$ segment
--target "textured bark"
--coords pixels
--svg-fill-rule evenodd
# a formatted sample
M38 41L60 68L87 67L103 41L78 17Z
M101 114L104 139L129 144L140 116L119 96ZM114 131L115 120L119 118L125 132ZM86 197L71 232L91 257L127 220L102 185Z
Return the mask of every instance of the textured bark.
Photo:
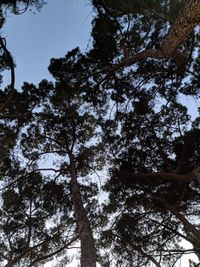
M70 163L71 185L72 194L73 200L74 211L77 225L81 243L81 267L96 267L96 253L95 244L90 223L85 210L81 196L79 185L77 179L77 175L74 162L73 155L69 152Z
M101 82L102 82L112 76L114 72L124 67L127 67L145 59L149 58L158 59L169 58L174 59L176 63L179 70L184 69L187 61L186 55L179 50L178 50L180 46L188 36L194 28L200 21L200 0L189 0L185 2L184 7L180 11L177 19L171 27L168 33L164 39L161 45L160 49L145 50L135 54L131 57L126 57L118 64L113 67L106 75Z
M183 41L184 41L194 28L200 21L200 0L188 0L190 1L185 1L185 4L183 8L180 12L177 19L173 25L172 26L169 32L165 38L163 44L161 48L165 56L171 56L176 51Z

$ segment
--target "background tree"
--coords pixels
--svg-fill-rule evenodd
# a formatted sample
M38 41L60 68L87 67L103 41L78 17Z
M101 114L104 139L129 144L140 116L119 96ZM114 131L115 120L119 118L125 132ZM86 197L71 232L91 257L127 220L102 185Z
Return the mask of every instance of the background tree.
M2 202L0 223L1 225L0 236L1 256L0 254L1 265L6 267L17 266L43 266L45 262L51 260L55 255L63 253L79 238L74 229L75 224L71 212L71 201L69 197L69 189L65 188L60 182L50 180L48 176L44 177L37 171L28 172L20 168L19 163L12 160L12 166L4 179L1 190L2 194L1 201ZM64 259L69 261L69 257Z
M77 48L68 53L65 58L57 59L52 59L49 69L56 80L55 85L44 80L39 85L37 94L40 101L40 111L35 110L32 121L23 135L22 143L24 156L36 162L41 155L50 154L59 159L55 164L59 171L56 180L60 177L68 182L68 187L71 191L71 200L73 204L73 209L81 244L81 266L96 266L96 250L94 241L92 228L97 224L98 220L95 215L96 203L95 197L97 194L97 185L92 181L87 181L89 174L94 170L96 171L102 167L102 159L101 154L102 146L97 139L98 135L96 119L89 104L85 103L84 96L85 92L79 85L83 68L84 59ZM86 180L86 184L79 182L81 178Z
M195 189L198 178L198 131L195 127L189 128L191 122L186 112L186 108L179 103L180 92L189 95L198 96L199 92L198 79L198 55L191 52L198 47L198 30L192 31L180 43L177 39L180 32L180 22L189 17L184 15L188 7L200 2L180 1L171 1L143 2L121 3L117 4L110 1L93 1L97 14L93 22L94 27L92 34L94 38L93 46L88 55L98 62L96 68L98 90L102 93L109 102L110 112L104 117L105 121L102 124L105 135L104 143L108 149L108 155L113 158L111 171L112 179L107 183L106 188L110 194L110 204L108 208L109 213L117 212L116 218L116 224L122 220L122 228L109 236L113 242L113 250L118 253L119 265L122 256L124 261L129 259L129 265L138 262L136 258L139 253L142 267L150 261L159 267L158 251L162 250L161 257L164 262L170 254L170 260L176 261L167 247L172 245L174 252L180 255L184 253L183 249L177 248L176 237L184 238L193 244L194 250L198 255L196 242L188 232L198 235L198 220L192 225L189 221L194 218L197 212L194 204L198 196L198 189ZM171 39L175 46L168 45L169 50L176 47L177 51L187 55L187 59L180 69L178 62L180 58L169 57L174 60L165 59L159 60L147 53L153 50L156 54ZM128 225L137 224L137 218L144 219L145 223L141 223L147 230L139 232L140 238L145 231L146 238L142 238L137 242L129 242L124 253L124 240L133 235L137 241L139 226L132 231L128 229ZM161 231L167 231L169 239L161 246L153 249L148 241L154 240L153 234L161 236ZM154 223L150 222L151 236L148 232L148 218L144 215L151 211L158 221ZM150 198L155 207L149 210L144 207ZM183 8L177 19L173 22L174 15L182 4ZM166 219L165 229L161 224L162 219ZM134 258L132 253L133 250L139 251ZM171 231L168 232L167 224L171 225ZM180 229L174 228L174 224L180 225ZM129 204L134 210L133 215L129 208ZM172 37L173 33L177 33L177 38ZM155 233L154 227L160 230ZM127 189L123 195L123 187ZM173 25L169 31L169 24ZM104 25L113 25L108 28ZM138 205L137 198L141 199ZM120 230L124 234L123 238ZM137 216L138 211L141 215ZM195 13L191 12L190 16Z
M174 103L174 107L166 108L157 120L153 111L154 116L150 117L141 114L138 120L137 109L124 116L124 120L117 134L107 126L105 143L112 141L112 147L110 156L113 160L110 171L111 179L106 183L105 188L109 193L109 202L105 208L105 212L112 214L110 223L111 227L107 227L104 235L103 246L108 246L110 253L110 259L112 259L112 253L116 254L117 264L122 264L126 265L138 262L138 266L148 266L150 261L156 266L163 266L164 263L171 266L185 253L190 253L194 252L198 255L196 236L199 234L198 219L199 212L196 207L199 205L199 195L198 172L195 166L199 164L199 154L198 143L199 129L195 127L192 130L183 132L183 130L189 121L189 117L186 112L185 108L179 104ZM188 250L179 246L180 239L184 239L188 241L193 245L193 249ZM109 127L114 127L111 123ZM181 133L180 137L176 136Z
M147 266L174 265L183 254L193 252L199 255L199 229L198 220L199 212L195 208L199 201L199 117L193 123L187 112L187 108L181 104L181 94L199 96L199 53L198 49L199 29L193 29L199 21L199 1L118 1L96 1L92 2L96 13L93 22L93 47L83 56L78 49L74 49L61 59L52 59L49 69L55 80L55 84L44 80L37 86L25 83L20 94L13 90L19 100L17 105L13 97L3 110L2 132L9 131L13 136L8 155L8 165L2 172L5 180L6 173L12 166L11 149L15 154L16 144L20 142L24 160L27 164L26 169L34 173L38 169L53 171L56 176L49 175L47 181L42 174L34 174L36 180L40 177L36 198L42 193L46 183L55 183L52 192L59 186L71 196L77 229L73 229L73 233L78 234L81 242L81 266L96 266L96 249L103 250L108 262L114 257L114 266ZM104 209L103 215L111 216L112 220L105 221L105 227L99 247L95 245L93 232L96 226L101 226L97 206L97 185L92 181L86 179L92 171L101 169L106 160L110 167L110 178L104 186L109 195L109 200ZM11 193L17 194L20 189L25 198L19 205L28 205L26 192L29 188L29 184L24 187L19 183L16 191L10 186ZM41 167L41 158L49 155L55 166ZM188 251L181 247L179 241L184 239L188 241L194 246ZM11 212L9 216L14 217L12 209L4 205L2 209ZM19 249L18 254L12 254L11 261L23 253ZM3 196L5 204L9 197L7 190ZM27 242L27 236L20 232L23 242ZM30 177L30 187L35 188L34 180ZM14 246L18 249L18 236L14 241ZM60 205L58 197L54 203L56 207ZM31 261L24 257L21 262ZM71 217L72 206L68 206ZM15 203L11 202L10 207L15 207ZM67 220L64 227L68 228Z
M0 72L2 72L6 69L10 70L10 85L5 89L7 90L1 90L0 93L1 97L0 104L0 112L3 112L7 107L13 97L14 92L15 88L15 64L12 52L7 49L6 38L1 35L0 36ZM0 4L0 29L2 28L5 22L7 14L10 13L16 15L20 15L27 11L28 9L31 10L31 8L36 8L37 10L41 9L41 7L46 3L42 0L2 0ZM2 75L0 75L0 85L2 82Z
M199 13L200 5L199 1L188 1L174 1L173 5L171 1L126 1L120 4L113 4L113 1L93 1L94 6L96 7L101 18L106 14L113 19L118 26L119 35L118 35L120 42L119 42L122 53L123 51L124 57L119 64L115 62L113 67L108 72L105 78L109 78L113 73L119 69L124 68L146 59L151 58L158 59L169 58L175 61L179 75L184 71L190 55L188 48L184 51L182 50L185 45L184 44L196 25L199 23ZM162 41L156 46L145 47L145 49L136 50L136 45L138 48L138 43L134 44L129 38L129 34L133 29L131 23L134 16L138 17L140 22L142 18L142 28L147 23L147 28L143 28L143 31L148 33L146 34L143 40L148 42L148 38L152 33L151 29L155 27L155 23L151 23L155 18L155 14L160 23L160 33L162 33ZM182 8L177 15L177 18L173 21L170 20L178 6ZM168 22L173 24L170 28L168 26ZM169 17L164 16L166 13L170 13ZM119 20L124 18L123 23ZM140 44L144 45L144 41ZM125 24L126 29L123 28ZM141 30L139 33L141 36Z

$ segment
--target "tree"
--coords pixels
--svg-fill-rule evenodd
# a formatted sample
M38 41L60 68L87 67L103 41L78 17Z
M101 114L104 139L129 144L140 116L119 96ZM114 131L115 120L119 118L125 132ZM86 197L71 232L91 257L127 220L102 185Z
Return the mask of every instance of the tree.
M150 228L160 226L160 231L168 231L170 243L174 234L189 241L193 244L194 250L198 255L196 236L199 234L198 225L192 225L188 217L188 212L194 217L197 212L194 208L191 212L191 203L195 203L198 192L195 188L199 175L199 163L198 152L194 152L197 159L192 155L198 142L194 136L198 135L198 122L194 128L189 128L190 120L185 109L177 100L181 93L189 95L198 95L199 89L198 71L199 67L199 56L191 53L199 45L194 41L198 36L198 30L191 32L195 25L191 26L189 17L195 15L192 11L189 16L185 16L194 3L199 5L198 1L187 1L180 14L167 35L169 27L167 22L171 22L168 16L174 7L171 1L157 1L157 6L145 1L140 2L134 1L133 5L125 3L115 3L111 1L93 1L97 11L93 29L94 45L88 55L98 61L97 70L98 89L108 99L112 99L113 106L109 115L110 119L106 116L106 121L102 123L105 134L104 142L112 153L111 172L112 178L105 187L110 194L110 204L107 209L109 213L117 212L116 224L121 223L121 228L114 228L116 235L110 235L114 247L113 251L117 251L118 259L130 256L129 263L137 262L131 251L136 249L142 258L142 266L152 261L157 267L159 262L152 256L150 240L141 245L141 239L135 243L130 241L127 246L126 251L122 254L124 241L132 233L144 237L136 226L132 232L128 230L128 225L137 224L137 218L146 224L147 229L146 236L151 237L148 233L148 218L144 215L149 212L149 208L145 209L145 201L152 200L152 217L157 217L158 221L150 224ZM148 53L152 50L156 53L161 53L167 49L173 51L169 57L174 59L176 64L170 60L156 60L157 56L152 56ZM186 64L177 64L176 53L178 48L187 55ZM187 40L180 28L181 20L190 33ZM163 217L172 225L170 234L166 224L161 225ZM179 222L180 228L185 234L177 232L173 225ZM169 250L165 251L165 243L161 249L166 259ZM173 159L178 152L176 164ZM182 249L174 253L185 253ZM186 42L179 38L179 32ZM160 196L159 190L165 191ZM112 25L115 27L105 27L105 25ZM184 3L179 1L176 6ZM104 43L107 49L102 49ZM108 40L112 40L107 47ZM158 100L162 104L156 105ZM176 37L171 36L176 32ZM99 34L104 38L99 39ZM187 18L187 24L183 22ZM122 193L124 187L126 193ZM158 252L154 246L154 252ZM149 261L145 264L145 258ZM181 150L177 151L179 145ZM124 226L127 220L127 227ZM187 82L183 79L187 77ZM173 204L168 203L173 200ZM173 205L177 205L174 210ZM140 191L144 191L144 195ZM159 196L155 196L158 192Z
M199 117L192 123L186 107L179 102L180 94L199 96L199 56L198 47L199 31L193 28L199 23L199 1L106 1L92 0L96 14L94 18L92 31L93 47L83 56L78 49L71 50L64 58L52 59L49 69L55 80L54 83L44 80L37 86L25 82L21 94L12 89L12 93L18 98L11 98L3 110L1 129L2 133L9 132L12 138L3 138L6 164L2 164L2 179L6 178L7 172L14 164L10 153L15 153L16 145L20 143L24 162L29 162L24 172L30 179L30 185L24 186L20 179L16 181L17 189L12 187L12 178L3 197L4 204L3 211L6 216L15 217L16 203L8 200L10 195L19 198L18 190L20 190L22 198L16 206L30 205L31 201L27 201L27 192L36 187L34 198L41 203L46 203L52 199L50 194L45 201L40 196L46 186L67 194L67 215L73 211L77 229L73 228L72 241L79 235L81 244L81 267L96 266L96 249L100 255L101 248L106 257L106 265L114 255L114 266L160 266L173 266L184 253L195 252L199 257L199 229L198 220L199 212L194 208L199 201ZM112 217L111 221L105 219L105 226L99 246L95 245L94 236L95 227L100 226L103 230L97 207L97 185L92 181L86 179L92 171L101 169L106 160L110 167L110 178L104 186L109 195L109 201L104 208L102 217ZM61 252L59 248L52 250L44 241L48 251L42 247L42 256L30 259L29 251L19 250L19 244L23 238L23 244L28 242L25 232L17 232L20 227L27 230L27 225L17 225L12 231L19 233L20 238L12 244L18 251L7 262L20 257L21 264L32 264L45 260L45 256ZM54 166L41 167L41 157L47 158L48 154L55 159ZM181 247L179 241L184 239L188 241L194 246L188 251ZM43 211L49 220L54 214L44 205ZM43 171L52 171L56 176L50 175L46 181ZM38 236L38 231L35 237L38 242L43 244L43 236ZM60 206L60 198L55 198L54 207ZM68 221L65 220L63 234L68 228ZM27 169L35 175L28 176ZM38 180L39 188L35 184L34 179ZM68 203L69 191L72 199ZM6 90L2 95L7 98ZM59 239L63 240L63 235L59 235ZM55 209L61 217L60 210ZM80 182L84 178L88 181Z
M183 1L183 6L179 13L177 18L172 25L167 34L164 34L164 40L155 47L149 47L141 51L136 50L134 44L129 37L132 30L128 27L126 32L123 31L123 25L118 21L118 17L122 17L124 15L130 15L128 19L123 22L130 24L131 18L134 14L141 13L144 15L147 10L147 15L156 15L159 19L164 20L164 30L168 29L166 22L172 22L164 15L162 15L163 7L164 7L171 11L176 5L178 1L174 4L166 1L157 1L157 4L153 3L155 1L125 1L124 3L118 2L117 4L110 1L103 2L98 0L93 2L97 7L98 11L103 15L102 9L114 19L115 23L119 26L118 29L120 33L120 47L124 54L124 59L122 59L120 63L115 64L104 78L105 79L109 78L117 70L134 64L148 58L160 59L165 58L170 58L174 60L178 68L178 72L183 72L187 63L189 54L187 55L188 50L183 51L181 46L182 44L184 49L184 43L188 37L200 20L200 1ZM158 11L155 11L154 7L158 8ZM159 11L161 11L161 15L160 15ZM148 40L148 34L146 39Z
M2 98L0 104L0 112L3 112L7 107L13 97L13 96L15 89L15 63L11 52L7 49L6 40L7 39L2 36L0 36L0 68L1 72L5 70L5 69L9 69L10 71L10 84L7 89L3 93L1 90L1 96ZM6 12L10 12L16 15L18 15L22 14L33 7L35 7L38 11L43 6L45 2L42 0L2 0L0 4L0 29L2 28L5 22L6 18ZM0 85L2 82L2 74L0 77Z
M43 177L38 171L34 171L27 173L27 170L20 169L19 163L12 160L12 166L4 179L3 185L1 189L2 193L1 202L2 200L0 222L1 226L0 235L0 241L1 251L0 258L1 266L9 267L16 266L41 266L47 261L52 259L54 255L62 253L78 239L78 236L74 230L74 221L71 215L71 201L69 198L69 188L64 188L63 184L56 181L52 181L47 177Z
M87 177L93 169L97 170L101 165L102 160L101 155L102 146L98 142L95 146L96 124L96 119L90 107L84 100L85 91L78 87L80 80L84 59L77 48L68 53L65 58L57 59L52 59L49 69L56 80L55 85L44 80L40 83L37 94L40 100L40 112L35 111L33 114L34 117L25 134L23 134L22 144L24 148L24 156L29 158L34 161L39 159L40 155L51 154L61 159L57 162L58 170L57 180L59 176L68 181L68 187L70 186L72 200L75 219L81 244L81 266L96 266L96 250L92 230L92 223L95 219L95 206L96 200L92 197L97 194L97 189L95 184L91 182L87 185L81 185L78 180L82 177Z
M199 162L199 128L195 128L185 133L182 132L189 118L184 107L174 102L174 107L166 108L160 116L156 120L155 115L152 118L149 110L149 116L140 114L138 119L137 109L124 116L120 132L114 134L107 126L106 134L107 142L112 139L112 149L110 149L114 155L111 170L110 169L111 178L107 183L105 188L109 193L109 202L105 208L105 212L113 214L110 229L108 225L103 236L103 247L113 248L110 258L113 252L119 265L121 261L126 266L139 260L138 266L148 266L150 261L156 266L166 262L167 266L172 265L185 253L189 253L194 252L199 255L197 236L199 235L198 218L199 211L195 208L199 201L199 186L196 175L193 174L195 167ZM186 250L179 246L180 238L189 241L193 246L193 250ZM178 132L182 133L181 137L177 137Z

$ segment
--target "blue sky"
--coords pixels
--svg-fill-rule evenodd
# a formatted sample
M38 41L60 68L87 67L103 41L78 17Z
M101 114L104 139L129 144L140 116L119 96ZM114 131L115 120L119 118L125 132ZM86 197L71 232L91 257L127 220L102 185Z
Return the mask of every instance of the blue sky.
M89 4L89 0L47 0L48 3L38 12L33 13L29 12L19 16L12 15L8 17L5 25L1 33L2 37L6 37L7 47L14 57L17 67L15 71L16 77L16 81L15 88L19 90L24 81L31 82L35 84L39 83L43 78L52 79L51 75L48 72L47 68L52 57L62 57L70 50L78 46L79 46L82 52L85 52L90 42L91 25L92 15L92 9ZM10 82L10 73L7 71L3 73L4 81L2 88ZM69 267L78 266L76 261L69 265ZM45 266L52 266L52 264L50 263Z
M46 0L47 4L42 8L40 12L27 12L22 15L16 16L12 15L8 17L5 25L1 33L2 37L6 37L8 49L11 51L17 65L16 72L16 89L20 90L22 84L25 81L36 84L45 78L51 80L52 78L47 70L51 57L62 57L70 50L78 46L81 48L83 53L91 43L90 39L92 14L92 8L88 0ZM192 116L193 117L197 116L197 108L199 105L199 101L187 96L187 97L182 96L182 103L188 106L189 111ZM10 73L7 71L3 73L4 81L2 88L10 82Z
M43 78L52 79L47 69L49 62L52 57L62 57L70 50L78 46L81 48L82 52L85 52L90 41L91 24L92 16L92 9L89 4L89 0L47 0L47 4L42 8L40 12L27 12L22 15L16 16L12 15L8 17L5 25L1 33L2 37L6 37L7 42L7 46L14 58L17 65L16 72L16 88L19 89L23 83L23 81L32 82L36 84L42 80ZM9 72L3 72L4 78L4 85L9 83Z
M92 14L92 9L89 4L89 0L47 0L48 4L43 7L39 13L27 12L23 15L17 16L12 15L8 17L5 25L1 33L2 37L6 37L8 50L12 53L17 65L16 72L16 89L19 90L24 81L31 82L36 84L45 78L52 79L48 72L47 68L52 57L62 57L70 50L78 46L79 46L84 53L90 43L90 37ZM191 114L195 114L195 112L199 103L195 103L192 98L184 97L183 102L189 106ZM4 79L5 80L4 85L9 83L9 72L5 72Z

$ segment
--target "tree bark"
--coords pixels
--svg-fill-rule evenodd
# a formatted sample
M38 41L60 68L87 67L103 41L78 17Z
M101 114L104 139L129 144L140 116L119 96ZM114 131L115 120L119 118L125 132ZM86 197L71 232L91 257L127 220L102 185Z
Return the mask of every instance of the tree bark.
M200 21L200 0L186 0L184 6L180 11L176 21L171 27L168 33L165 37L161 45L160 49L155 49L145 50L135 54L131 57L125 57L122 61L111 68L105 76L100 82L101 83L107 79L111 76L118 70L132 65L140 61L144 60L148 58L158 59L169 58L173 59L176 63L179 70L183 70L185 68L187 57L184 53L178 50L180 46L188 36L194 28Z
M71 186L73 202L75 217L80 237L81 245L81 267L96 267L96 253L95 244L94 240L90 223L84 207L83 202L81 197L80 188L77 179L77 175L75 167L74 159L72 153L69 153L70 164Z
M166 56L171 56L176 51L183 41L184 41L194 28L200 21L200 0L186 0L183 8L180 12L177 19L173 25L172 26L169 32L166 36L162 45L161 49L163 50L163 54Z

